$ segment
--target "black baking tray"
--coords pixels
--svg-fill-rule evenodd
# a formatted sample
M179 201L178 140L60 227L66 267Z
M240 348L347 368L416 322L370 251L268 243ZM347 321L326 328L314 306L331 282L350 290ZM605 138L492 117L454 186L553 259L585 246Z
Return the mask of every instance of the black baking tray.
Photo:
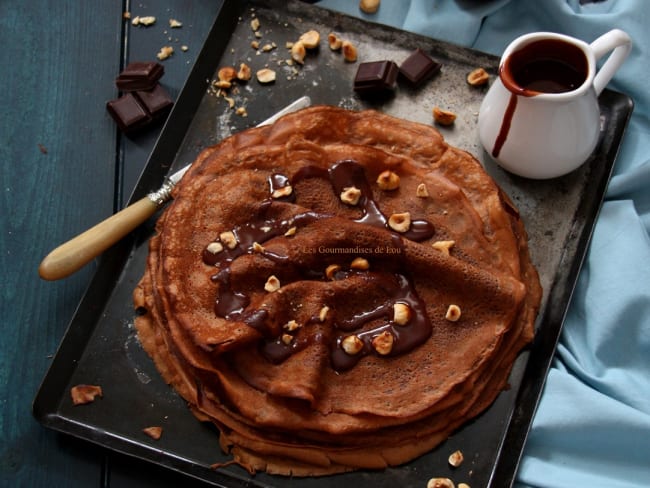
M606 89L600 97L602 137L592 157L575 172L560 178L540 182L517 177L500 169L489 159L478 142L475 119L485 90L468 87L463 81L466 74L479 65L495 76L499 59L493 56L347 16L296 1L224 1L212 29L141 176L130 201L136 201L159 187L167 173L192 161L201 149L234 132L256 124L304 93L311 96L313 103L336 105L351 109L372 108L431 125L431 108L436 105L455 110L459 115L453 128L440 128L447 141L474 154L519 208L529 233L532 258L540 273L544 295L533 344L520 354L513 368L508 388L482 415L462 427L436 449L403 466L379 471L363 471L320 478L296 479L259 474L252 477L237 465L211 470L208 466L230 460L218 447L216 428L196 420L180 397L163 382L135 336L131 293L144 271L148 238L153 234L154 218L102 256L96 273L75 314L33 404L34 415L45 426L131 456L143 459L221 487L324 487L336 484L358 488L371 487L424 486L431 477L443 476L475 486L505 487L513 484L527 435L562 328L563 321L634 102L628 96ZM442 72L418 90L401 84L393 98L365 102L354 94L351 83L359 61L391 59L399 63L418 46L443 64ZM247 111L246 117L237 115L210 86L220 66L246 62L255 70L267 65L279 73L274 86L262 86L253 80L228 95ZM288 66L286 44L313 27L324 37L332 30L355 43L359 53L358 63L347 63L322 40L320 50L309 54L303 67ZM102 385L104 397L86 406L73 406L69 394L70 387L81 383ZM271 51L258 53L250 47L255 38L249 23L253 15L260 20L261 44L275 43ZM144 427L160 424L165 431L158 442L141 433ZM450 468L447 456L459 448L466 457L460 468Z

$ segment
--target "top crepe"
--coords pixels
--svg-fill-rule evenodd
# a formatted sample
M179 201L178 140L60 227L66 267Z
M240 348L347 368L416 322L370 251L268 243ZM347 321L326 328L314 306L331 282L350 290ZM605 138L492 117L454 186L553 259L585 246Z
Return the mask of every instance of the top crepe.
M174 191L174 199L157 223L157 235L151 239L146 272L134 293L139 337L165 379L188 401L195 415L219 426L221 446L248 470L307 476L401 464L433 448L460 425L487 408L505 385L516 354L531 340L541 295L537 273L530 261L525 230L517 211L472 155L448 145L434 128L370 111L357 112L320 105L284 117L271 126L247 130L203 151ZM400 178L395 189L382 189L376 179L388 169ZM408 228L395 231L387 220L396 213ZM445 317L451 304L458 307L461 317L454 322ZM342 349L347 337L356 338L357 352ZM393 315L397 305L408 312L406 323Z

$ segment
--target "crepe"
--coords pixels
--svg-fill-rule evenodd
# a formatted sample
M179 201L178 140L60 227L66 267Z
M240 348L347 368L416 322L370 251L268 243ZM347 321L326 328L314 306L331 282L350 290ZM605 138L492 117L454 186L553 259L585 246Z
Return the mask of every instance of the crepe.
M532 338L541 295L538 276L529 256L526 232L516 209L472 155L447 144L434 128L371 111L358 112L320 105L285 116L270 126L246 130L204 150L176 188L151 240L145 274L134 292L139 338L163 376L188 403L199 419L212 422L220 429L220 446L247 470L295 476L317 476L359 469L377 469L402 464L432 449L462 424L488 407L504 387L517 354Z

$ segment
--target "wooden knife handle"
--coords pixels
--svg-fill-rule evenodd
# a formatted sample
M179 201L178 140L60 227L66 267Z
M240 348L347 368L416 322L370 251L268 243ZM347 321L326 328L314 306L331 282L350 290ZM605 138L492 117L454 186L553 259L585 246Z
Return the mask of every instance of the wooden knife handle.
M52 281L64 278L72 274L120 240L130 232L144 222L155 213L160 206L149 197L145 197L120 211L51 251L42 261L38 270L41 278Z

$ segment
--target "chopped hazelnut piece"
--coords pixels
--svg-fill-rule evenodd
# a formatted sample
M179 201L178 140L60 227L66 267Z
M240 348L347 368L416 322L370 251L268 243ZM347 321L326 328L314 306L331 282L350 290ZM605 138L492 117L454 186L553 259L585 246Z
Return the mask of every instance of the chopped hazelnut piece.
M291 343L293 340L293 336L289 334L282 334L281 339L284 344L287 345L291 344Z
M267 84L275 81L276 77L276 71L266 68L264 68L257 71L256 76L258 81L263 84Z
M228 231L220 233L219 238L222 244L224 245L229 249L234 249L237 245L238 244L237 239L235 235L232 231Z
M394 339L393 335L388 331L383 331L372 339L372 345L378 354L383 355L388 355L392 350Z
M261 49L265 52L268 52L274 49L276 45L269 43L266 44L264 44Z
M297 230L297 227L294 226L290 228L284 233L284 236L289 237L295 235Z
M379 174L376 181L378 185L381 190L394 190L400 187L400 177L394 171L386 170Z
M179 21L175 19L171 18L170 20L169 18L169 24L170 28L178 28L182 27L183 24Z
M277 291L281 286L281 284L279 280L275 275L271 275L267 280L264 286L264 290L270 293Z
M328 36L328 44L331 50L336 51L342 48L342 40L334 33L329 33Z
M341 342L341 346L345 352L349 355L356 355L362 350L364 345L361 339L355 335L350 335L343 338Z
M444 240L442 241L437 241L433 243L432 242L432 247L437 250L447 255L450 255L450 251L453 246L454 246L455 242L454 240Z
M360 10L364 12L369 14L376 13L379 8L380 4L380 0L360 0L359 5Z
M271 196L276 199L289 196L292 192L293 190L291 185L288 185L277 189L273 191Z
M324 306L320 309L319 314L319 320L322 322L324 322L330 310L328 306Z
M410 214L409 212L400 213L392 214L389 218L388 223L389 227L397 232L403 233L408 231L410 227L411 223Z
M300 64L304 64L304 60L306 56L306 49L303 43L299 41L293 44L290 51L292 60Z
M213 82L213 85L218 88L225 90L227 90L231 88L232 84L230 81L223 80L220 80Z
M460 450L457 450L451 454L450 455L448 459L448 463L453 467L458 467L462 464L464 460L464 456Z
M455 322L459 320L461 316L461 311L460 307L454 304L449 305L449 306L445 316L446 319L450 321Z
M238 107L235 111L236 114L242 116L242 117L246 117L247 115L247 111L245 107Z
M436 123L444 126L448 126L453 124L456 118L456 114L450 111L441 109L441 108L437 106L433 108L433 117Z
M247 81L251 79L252 75L251 69L247 64L243 63L241 63L239 69L239 70L236 75L236 78L242 81Z
M467 76L467 83L472 86L481 86L486 84L489 80L489 75L484 68L478 68L470 72Z
M351 187L345 187L341 193L340 198L342 202L352 206L357 205L361 196L361 190L353 186Z
M187 52L189 49L190 48L186 45L181 45L181 49L183 52Z
M207 251L213 254L217 254L223 251L224 248L221 242L216 242L216 241L208 244L206 248Z
M258 242L254 242L252 246L253 251L260 253L264 252L265 248L260 244Z
M172 55L174 51L173 47L169 46L163 46L160 50L156 55L159 60L164 60L168 58Z
M427 483L427 488L455 488L453 481L448 478L431 478Z
M357 257L351 262L350 267L353 269L361 270L365 270L369 269L369 263L367 259L361 257Z
M158 426L150 426L152 427L147 427L141 430L143 432L150 437L155 440L159 440L161 438L163 430L162 427Z
M335 279L335 275L341 268L341 266L336 264L331 264L326 267L325 274L328 279L333 280Z
M318 31L314 30L311 30L301 35L298 42L302 43L306 49L313 49L319 46L320 40L320 35Z
M156 17L152 16L136 16L136 17L132 19L132 25L137 26L141 25L145 26L149 26L153 25L156 21Z
M300 328L302 326L294 320L290 320L290 321L285 324L284 323L283 329L292 332Z
M250 23L251 28L253 31L257 31L260 27L260 22L258 18L253 18Z
M409 306L404 303L398 302L393 305L393 322L398 325L405 325L409 322L411 318L412 312Z
M341 47L344 59L348 62L355 62L357 59L357 49L350 41L344 40Z
M259 42L260 41L255 40L251 41L251 47L254 49L258 49L259 47Z
M420 198L425 198L429 197L429 193L427 187L424 183L420 183L417 188L416 191L416 196Z
M72 387L70 391L71 398L74 405L81 405L93 402L98 395L101 398L103 394L101 386L95 385L80 384Z
M230 66L227 66L220 68L217 75L218 79L218 80L225 81L229 82L233 80L237 77L237 72L234 67Z

